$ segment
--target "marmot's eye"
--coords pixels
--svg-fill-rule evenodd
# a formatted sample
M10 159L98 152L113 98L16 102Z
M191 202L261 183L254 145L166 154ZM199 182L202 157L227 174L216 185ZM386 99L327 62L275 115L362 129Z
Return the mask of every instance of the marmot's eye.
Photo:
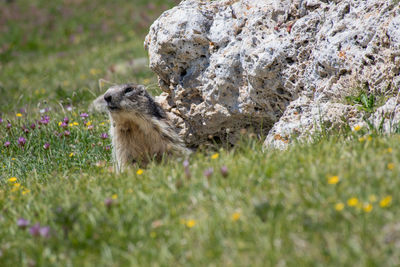
M127 87L124 92L126 94L133 91L133 88L131 87Z

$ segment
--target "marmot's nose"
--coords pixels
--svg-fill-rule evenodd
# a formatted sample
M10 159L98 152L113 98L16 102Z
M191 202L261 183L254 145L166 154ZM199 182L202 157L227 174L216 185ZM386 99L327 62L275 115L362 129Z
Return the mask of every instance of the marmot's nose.
M107 94L103 96L105 97L104 98L107 103L110 103L112 99L112 96Z

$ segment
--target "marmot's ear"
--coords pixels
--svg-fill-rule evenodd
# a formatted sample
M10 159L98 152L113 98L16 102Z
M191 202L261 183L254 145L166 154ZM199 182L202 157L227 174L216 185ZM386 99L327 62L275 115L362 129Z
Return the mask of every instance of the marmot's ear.
M144 85L140 85L140 84L135 87L138 89L139 89L139 94L143 95L143 93L144 95L146 91L146 87Z
M146 90L145 86L143 85L139 84L135 86L137 87L137 88L141 90Z

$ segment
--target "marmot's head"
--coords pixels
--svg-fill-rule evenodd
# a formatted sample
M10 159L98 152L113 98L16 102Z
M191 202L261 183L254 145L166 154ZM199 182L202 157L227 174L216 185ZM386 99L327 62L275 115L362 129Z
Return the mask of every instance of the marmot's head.
M118 85L110 87L104 95L104 100L106 101L108 110L110 111L111 115L126 115L130 114L135 115L145 115L155 117L160 119L165 117L165 113L158 104L156 104L150 94L146 91L145 86L141 85L131 84L126 84L122 85Z

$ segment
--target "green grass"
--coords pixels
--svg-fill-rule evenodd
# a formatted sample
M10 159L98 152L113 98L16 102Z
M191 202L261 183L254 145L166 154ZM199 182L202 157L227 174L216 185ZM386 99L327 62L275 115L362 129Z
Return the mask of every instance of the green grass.
M0 1L0 95L0 114L15 109L25 107L31 108L36 107L39 102L67 102L77 105L87 105L92 98L107 90L99 87L99 79L104 79L110 82L117 83L136 82L148 85L155 84L157 80L146 64L138 68L124 67L128 64L147 57L143 47L144 38L152 21L165 9L173 5L174 0L152 1L139 0L131 1L124 0L114 1L101 0L97 1L69 1L19 0L8 4Z
M189 157L191 178L186 177L181 159L171 159L161 164L153 164L139 175L136 168L117 176L111 170L110 151L105 149L110 140L99 137L108 127L101 124L106 118L95 116L89 118L95 127L90 131L82 124L80 116L67 112L66 116L80 124L76 126L67 126L71 133L69 137L57 137L54 132L63 132L58 123L65 115L56 114L49 124L24 135L17 125L22 125L25 117L14 119L14 127L9 132L2 124L0 133L13 143L7 148L2 148L0 160L4 162L0 195L1 218L0 231L2 261L6 266L17 262L27 264L32 261L45 266L54 264L80 266L104 265L168 265L172 263L183 265L274 265L284 262L289 265L398 265L399 252L395 248L398 242L396 228L400 211L395 193L400 186L399 165L400 151L398 147L400 136L380 137L357 140L358 132L353 133L355 138L325 138L310 145L294 145L289 150L262 152L260 141L246 137L233 149L219 149L217 159L213 152L201 151ZM28 230L19 228L16 221L21 218L52 228L50 238L33 237ZM23 149L15 143L20 134L28 139ZM382 208L379 202L388 196L393 196L393 202ZM355 196L360 203L354 207L347 206L347 201ZM330 185L327 178L338 175L339 183ZM204 176L204 171L211 167L215 170L209 179ZM224 178L219 170L226 165L230 174ZM338 212L334 206L340 202L346 206ZM365 209L367 202L374 207L368 213ZM42 147L45 142L51 143L47 151ZM10 177L17 177L17 182L8 182ZM106 205L107 199L112 199L112 205ZM240 218L235 221L232 217L235 213ZM376 202L370 200L371 196L376 196ZM15 183L21 184L17 189Z
M101 114L89 114L89 118L81 118L80 114L87 112L89 103L108 86L104 83L99 87L99 78L118 83L135 82L153 85L156 78L147 68L140 69L124 68L130 61L147 56L141 44L150 22L165 8L172 5L173 1L153 1L154 6L146 6L148 1L119 1L117 6L107 1L42 1L15 1L11 4L0 2L0 32L0 55L0 115L3 119L0 127L0 266L168 266L172 265L201 266L397 266L400 262L399 200L396 194L399 187L400 135L384 136L364 130L316 136L311 144L295 144L285 151L274 150L262 152L262 141L246 134L234 148L216 146L193 153L189 159L190 179L185 173L182 159L170 158L159 164L154 163L140 173L136 167L117 176L112 170L110 140L100 136L108 131L108 118ZM31 235L30 228L37 223L50 229L50 237ZM144 7L149 14L150 20L138 19ZM27 228L18 227L20 217L30 222ZM38 122L45 115L50 116L50 122L39 126ZM229 174L225 178L219 169L226 165ZM59 125L66 116L70 120L65 128ZM348 206L350 198L357 198L356 206ZM214 170L208 179L203 173L210 168ZM67 16L62 15L68 7L75 12ZM8 19L4 19L7 10L16 15ZM20 137L27 139L24 146L17 144ZM100 30L103 23L107 24L107 32ZM333 176L338 176L339 182L335 184ZM153 86L153 94L160 90ZM31 10L41 10L38 15ZM33 122L36 129L29 128Z

